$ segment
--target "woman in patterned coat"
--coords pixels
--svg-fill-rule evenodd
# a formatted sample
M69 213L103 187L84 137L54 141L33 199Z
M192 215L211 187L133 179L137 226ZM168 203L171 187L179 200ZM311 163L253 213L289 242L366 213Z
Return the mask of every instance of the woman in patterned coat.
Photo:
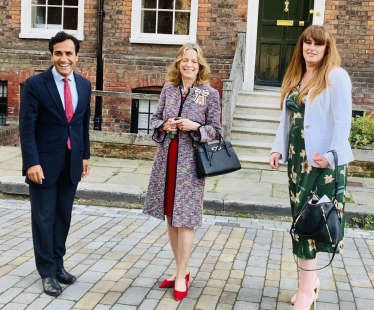
M185 44L179 50L173 62L168 70L169 81L163 87L156 110L151 120L151 125L154 130L153 139L159 144L151 174L143 212L162 220L167 219L167 225L170 242L176 263L176 270L174 274L160 284L160 288L174 287L174 296L176 300L180 300L187 296L189 279L188 264L194 240L194 228L201 226L202 222L204 187L204 180L197 177L194 148L196 144L209 142L218 138L215 128L220 130L220 101L218 91L209 86L210 70L202 51L197 44Z
M330 199L335 195L334 177L334 170L338 168L339 186L337 195L338 207L343 211L348 168L348 163L354 159L348 139L350 130L352 107L351 82L347 72L340 67L340 58L334 37L322 26L313 25L307 28L301 35L296 46L290 65L283 80L281 121L275 139L270 160L270 166L274 169L278 169L280 158L285 164L288 160L289 191L292 215L294 218L302 207L311 191L316 185L316 194L321 198L325 195ZM334 252L333 246L300 236L295 235L293 239L293 254L299 257L300 273L300 284L296 295L292 297L291 302L295 304L293 310L305 310L316 304L320 282L316 274L317 258L317 252ZM338 167L335 166L333 155L329 150L335 150L338 156ZM344 245L342 240L338 245L338 251L342 252ZM342 220L341 233L344 234L344 220Z

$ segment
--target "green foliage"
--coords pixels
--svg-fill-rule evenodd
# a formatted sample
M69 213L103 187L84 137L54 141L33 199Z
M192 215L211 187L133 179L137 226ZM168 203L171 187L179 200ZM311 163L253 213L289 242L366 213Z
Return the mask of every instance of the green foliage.
M352 218L352 221L357 224L359 228L367 230L374 230L374 222L373 215L371 214L367 214L366 216L361 218L355 217Z
M363 116L357 116L352 119L351 131L350 134L349 139L351 143L355 148L374 147L374 112L369 113L371 114L366 114L365 112Z

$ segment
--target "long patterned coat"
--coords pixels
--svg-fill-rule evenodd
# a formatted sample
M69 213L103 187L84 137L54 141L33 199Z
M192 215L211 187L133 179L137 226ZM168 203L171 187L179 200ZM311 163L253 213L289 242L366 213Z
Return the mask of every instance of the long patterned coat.
M179 141L178 146L176 184L174 205L171 225L177 227L194 228L202 225L203 200L205 180L197 178L193 141L204 143L217 139L218 135L213 127L220 129L220 103L218 91L207 85L201 86L195 86L191 88L182 106L181 105L181 93L179 87L175 87L170 83L166 83L163 88L160 97L156 110L151 120L152 129L154 129L153 140L159 144L152 170L143 212L162 220L165 220L164 205L166 175L168 156L168 152L171 139L165 132L160 133L158 130L168 119L178 117L187 118L202 125L197 132L185 132L178 130Z

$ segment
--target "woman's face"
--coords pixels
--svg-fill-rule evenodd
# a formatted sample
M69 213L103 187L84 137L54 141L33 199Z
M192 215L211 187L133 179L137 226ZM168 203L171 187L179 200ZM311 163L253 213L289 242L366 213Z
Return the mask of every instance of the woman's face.
M303 56L305 60L307 66L314 66L319 63L324 56L325 54L326 49L326 45L321 45L316 42L311 38L306 40L303 43Z
M189 49L185 51L185 52L182 59L179 63L179 69L181 73L182 79L183 80L189 80L195 83L199 69L198 56L196 51L192 49Z

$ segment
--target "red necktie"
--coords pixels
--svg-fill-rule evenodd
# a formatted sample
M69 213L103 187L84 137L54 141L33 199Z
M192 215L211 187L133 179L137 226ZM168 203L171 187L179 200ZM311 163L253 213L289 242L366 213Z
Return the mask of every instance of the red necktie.
M64 91L65 109L65 113L69 124L74 114L74 112L72 100L72 96L70 88L68 81L68 78L64 78ZM67 147L71 150L71 142L70 137L69 135L67 143Z

